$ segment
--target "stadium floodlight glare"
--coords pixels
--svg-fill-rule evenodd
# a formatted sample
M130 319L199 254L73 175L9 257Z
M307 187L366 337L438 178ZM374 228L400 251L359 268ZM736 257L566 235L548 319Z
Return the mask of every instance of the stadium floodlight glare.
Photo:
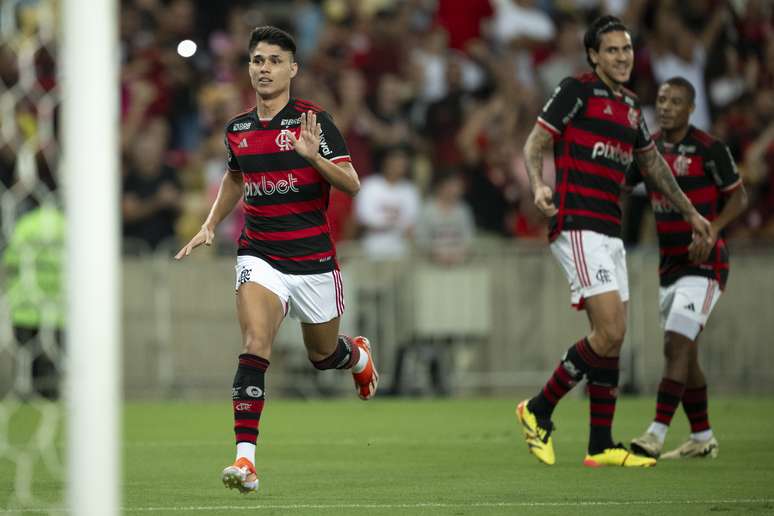
M68 431L68 505L72 514L79 516L114 516L118 514L119 498L119 416L121 407L119 355L120 345L119 320L119 216L118 165L119 97L116 0L89 2L82 0L65 0L62 5L63 45L61 76L63 120L62 130L63 152L62 172L67 223L66 265L67 309L67 383L66 388Z
M196 52L198 47L194 41L187 39L179 42L177 48L177 52L181 57L188 58L193 56Z

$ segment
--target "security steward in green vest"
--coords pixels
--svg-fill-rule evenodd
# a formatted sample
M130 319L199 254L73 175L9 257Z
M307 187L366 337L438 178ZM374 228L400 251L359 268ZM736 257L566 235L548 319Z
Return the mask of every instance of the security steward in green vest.
M64 253L65 220L62 211L52 203L46 202L26 213L18 219L2 257L5 279L5 292L17 346L14 389L21 398L26 399L35 393L47 399L57 399L59 395L59 379L63 358L61 353L64 310L62 275L62 264Z

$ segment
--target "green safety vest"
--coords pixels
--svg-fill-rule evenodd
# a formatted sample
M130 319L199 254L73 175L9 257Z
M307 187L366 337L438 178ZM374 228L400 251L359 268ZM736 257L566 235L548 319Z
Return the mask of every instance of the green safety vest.
M65 217L60 209L50 206L41 206L23 215L16 223L8 246L3 255L3 261L8 281L6 293L10 308L12 322L14 326L29 328L47 327L62 328L64 321L64 306L62 276L62 265L64 252Z

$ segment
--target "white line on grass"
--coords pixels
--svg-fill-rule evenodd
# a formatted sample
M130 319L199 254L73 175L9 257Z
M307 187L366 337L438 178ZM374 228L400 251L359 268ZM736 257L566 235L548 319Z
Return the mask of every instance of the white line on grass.
M144 507L122 507L122 512L138 512L221 511L247 509L305 510L354 509L414 509L437 508L471 508L566 507L588 506L593 507L618 506L679 505L725 505L748 504L765 504L774 503L774 499L762 498L748 498L746 499L687 500L668 501L664 500L596 501L534 502L494 502L448 503L424 502L400 504L294 504L246 505L192 506ZM4 510L0 508L0 514L8 514L22 512L66 512L65 508L27 508L23 509Z

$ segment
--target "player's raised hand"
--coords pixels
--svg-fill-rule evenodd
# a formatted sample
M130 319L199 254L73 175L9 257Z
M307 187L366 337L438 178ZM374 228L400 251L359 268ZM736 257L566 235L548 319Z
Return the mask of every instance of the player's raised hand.
M543 214L549 217L555 215L558 211L553 202L553 190L547 185L543 184L536 187L534 193L534 204Z
M320 145L321 131L321 126L317 122L315 113L311 110L306 113L301 114L300 134L297 138L293 132L289 132L289 139L291 144L295 151L305 159L311 161L318 155Z
M214 231L205 225L203 225L200 230L174 257L176 260L180 260L185 257L191 254L192 250L202 245L210 246L215 236Z

